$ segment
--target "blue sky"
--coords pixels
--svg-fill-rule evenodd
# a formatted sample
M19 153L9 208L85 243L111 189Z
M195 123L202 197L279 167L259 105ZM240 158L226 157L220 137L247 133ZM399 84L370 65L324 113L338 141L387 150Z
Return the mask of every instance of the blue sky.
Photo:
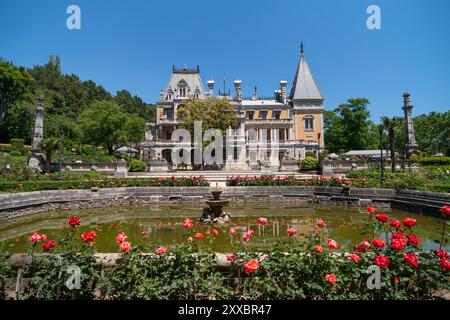
M281 80L288 80L288 87L292 82L298 61L300 41L304 40L306 56L321 91L325 98L325 109L332 109L352 96L369 98L372 118L377 122L382 115L401 115L402 95L405 90L410 92L415 114L448 110L450 106L450 1L375 0L291 1L213 1L193 0L187 1L101 0L42 0L38 1L0 0L0 56L19 65L30 67L36 64L45 64L50 54L59 54L63 72L77 74L83 80L91 79L113 93L122 88L140 96L148 103L158 99L160 90L166 85L173 64L195 66L199 63L204 86L209 77L215 78L218 87L226 76L228 90L236 77L241 78L245 97L251 95L255 84L261 96L271 96ZM81 30L67 30L66 25L66 9L71 3L81 7ZM381 7L381 30L369 30L366 26L367 8L371 3Z

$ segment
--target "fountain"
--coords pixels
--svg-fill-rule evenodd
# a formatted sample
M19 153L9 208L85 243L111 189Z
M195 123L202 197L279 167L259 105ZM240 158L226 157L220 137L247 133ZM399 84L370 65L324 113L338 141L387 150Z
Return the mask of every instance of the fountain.
M224 207L228 206L230 200L226 199L220 199L220 195L224 192L218 187L216 182L216 187L211 190L212 197L204 201L207 205L207 207L203 209L202 218L201 216L200 221L206 224L210 223L213 224L218 224L223 225L229 222L230 218L229 214L223 211Z

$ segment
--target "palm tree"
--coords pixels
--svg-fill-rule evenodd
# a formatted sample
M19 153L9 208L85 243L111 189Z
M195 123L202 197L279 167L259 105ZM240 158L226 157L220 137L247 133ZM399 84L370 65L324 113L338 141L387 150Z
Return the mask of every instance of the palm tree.
M59 144L60 140L57 138L46 138L41 141L41 145L40 145L43 151L45 151L46 156L45 163L45 170L46 172L50 172L51 164L51 160L52 152L56 149Z
M401 124L401 118L397 117L390 118L388 117L382 117L381 119L384 126L384 127L388 129L388 136L390 153L391 161L391 169L393 173L395 170L396 165L395 160L396 162L395 155L395 128Z

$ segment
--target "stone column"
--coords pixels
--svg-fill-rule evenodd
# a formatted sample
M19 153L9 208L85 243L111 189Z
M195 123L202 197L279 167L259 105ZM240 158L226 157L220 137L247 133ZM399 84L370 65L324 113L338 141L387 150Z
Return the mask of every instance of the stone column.
M412 110L413 106L411 105L409 97L411 95L406 91L403 95L404 101L403 99L404 104L403 108L404 112L405 124L405 156L408 160L411 154L417 151L418 147L415 138L415 133L413 123L412 114Z

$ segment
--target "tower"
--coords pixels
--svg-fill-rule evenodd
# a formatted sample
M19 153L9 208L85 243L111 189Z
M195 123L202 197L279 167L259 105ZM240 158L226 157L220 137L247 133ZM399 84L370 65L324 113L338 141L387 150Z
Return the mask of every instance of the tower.
M405 128L405 158L409 159L409 156L413 153L417 151L418 147L415 138L415 133L413 123L412 114L412 110L413 106L411 104L410 99L410 95L407 91L403 95L403 103L404 105L402 109L404 110Z
M324 145L323 128L323 103L324 99L313 76L305 56L303 42L301 42L300 59L297 68L288 99L290 104L290 112L293 118L294 125L290 134L296 141L301 141L304 147L296 147L294 151L296 158L303 158L306 151L314 151ZM321 140L319 144L319 139Z

